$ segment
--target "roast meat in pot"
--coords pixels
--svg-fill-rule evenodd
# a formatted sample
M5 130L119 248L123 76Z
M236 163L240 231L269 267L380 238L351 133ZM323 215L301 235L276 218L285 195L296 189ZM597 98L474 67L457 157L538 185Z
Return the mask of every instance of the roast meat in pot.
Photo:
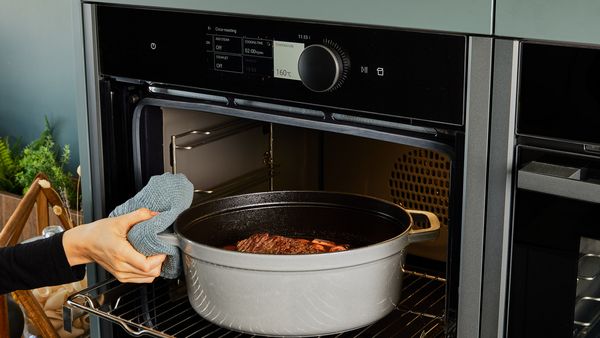
M185 276L190 303L201 316L218 325L234 330L254 334L277 336L306 336L323 335L355 329L373 323L393 310L401 297L402 267L406 253L405 249L411 242L434 239L439 231L439 221L433 213L405 209L387 201L361 195L318 191L276 191L241 195L214 200L192 207L180 215L175 223L175 235L169 240L178 244L183 254ZM348 244L350 250L313 254L283 255L250 253L227 250L222 248L254 235L264 233L295 238L311 239L315 238ZM412 229L412 214L423 214L429 219L430 227L425 229Z

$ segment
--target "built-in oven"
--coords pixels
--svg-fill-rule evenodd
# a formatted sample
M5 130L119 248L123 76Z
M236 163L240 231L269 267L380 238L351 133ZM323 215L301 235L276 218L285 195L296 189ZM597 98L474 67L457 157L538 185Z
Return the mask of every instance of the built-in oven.
M517 164L518 168L513 227L509 307L508 336L513 337L598 337L600 333L600 229L597 216L600 211L600 85L600 50L596 48L524 42L521 47L521 58L519 76L517 132L518 130Z
M369 326L335 336L449 336L479 336L482 309L492 314L486 323L497 320L498 291L483 287L483 277L490 99L493 48L491 39L457 34L254 16L91 4L83 4L86 51L89 156L83 156L84 182L92 203L85 216L99 219L140 190L151 176L167 172L183 172L195 186L194 203L249 192L280 190L316 190L348 192L374 197L436 214L441 223L440 235L436 241L410 245L400 299L392 313ZM70 309L82 309L93 314L92 336L149 335L163 337L226 337L240 335L201 319L186 300L184 280L160 280L150 285L128 285L109 280L100 270L89 269L93 287L69 298Z

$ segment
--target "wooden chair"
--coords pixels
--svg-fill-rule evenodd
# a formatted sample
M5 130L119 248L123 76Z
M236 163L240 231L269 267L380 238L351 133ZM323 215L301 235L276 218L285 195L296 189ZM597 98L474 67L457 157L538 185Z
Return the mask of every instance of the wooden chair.
M11 246L17 244L26 223L35 205L37 212L37 233L41 234L42 230L49 225L49 205L52 207L53 213L57 216L65 230L71 229L74 225L69 212L64 206L58 194L51 186L47 178L44 174L38 174L31 185L28 191L24 196L11 216L0 232L0 247ZM58 338L59 336L40 305L30 290L19 290L12 293L13 299L22 306L27 317L45 338ZM8 316L6 295L0 295L0 337L8 337L9 333L8 326Z

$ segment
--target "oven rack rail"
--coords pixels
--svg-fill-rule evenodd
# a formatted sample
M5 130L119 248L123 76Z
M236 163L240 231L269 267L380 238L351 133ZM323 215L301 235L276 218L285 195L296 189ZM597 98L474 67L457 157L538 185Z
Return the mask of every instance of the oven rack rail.
M585 253L580 256L578 264L577 286L575 307L574 320L574 332L573 337L595 337L600 335L600 255L595 253Z
M70 295L63 310L63 315L66 329L76 316L87 312L120 325L130 334L136 336L144 335L169 338L174 337L212 337L216 338L235 337L260 337L228 330L206 321L195 312L189 303L185 287L185 282L181 280L158 280L151 284L124 284L112 279ZM442 337L446 333L444 318L446 283L444 278L430 274L405 270L401 298L397 308L381 320L369 326L352 331L328 336L332 338L361 337Z
M216 141L254 129L264 127L263 123L253 121L235 120L230 121L205 129L194 129L186 131L182 133L170 136L171 141L170 146L170 161L173 175L178 173L178 151L187 151L210 144ZM273 178L275 175L275 165L273 159L273 134L271 125L269 131L269 145L263 156L263 161L268 171L258 169L247 173L231 180L220 186L209 189L201 189L194 186L194 193L198 196L203 196L213 198L224 196L235 191L244 190L264 182L268 182L270 189L273 190ZM185 143L180 142L183 138L188 139L193 137Z

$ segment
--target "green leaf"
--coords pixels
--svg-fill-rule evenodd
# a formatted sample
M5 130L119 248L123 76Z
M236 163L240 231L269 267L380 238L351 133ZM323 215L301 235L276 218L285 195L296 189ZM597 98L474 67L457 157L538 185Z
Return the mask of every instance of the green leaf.
M65 202L71 205L75 205L76 192L71 176L64 168L68 163L70 159L70 149L67 144L61 150L56 144L52 136L53 128L46 117L46 123L45 128L38 139L24 148L18 163L19 170L15 175L15 179L24 194L37 174L41 172L47 175L55 190L60 191L65 190L69 200Z
M17 160L12 148L11 148L9 144L8 137L0 139L0 190L12 192L16 192L17 188L16 182L12 179L15 175L19 168Z

